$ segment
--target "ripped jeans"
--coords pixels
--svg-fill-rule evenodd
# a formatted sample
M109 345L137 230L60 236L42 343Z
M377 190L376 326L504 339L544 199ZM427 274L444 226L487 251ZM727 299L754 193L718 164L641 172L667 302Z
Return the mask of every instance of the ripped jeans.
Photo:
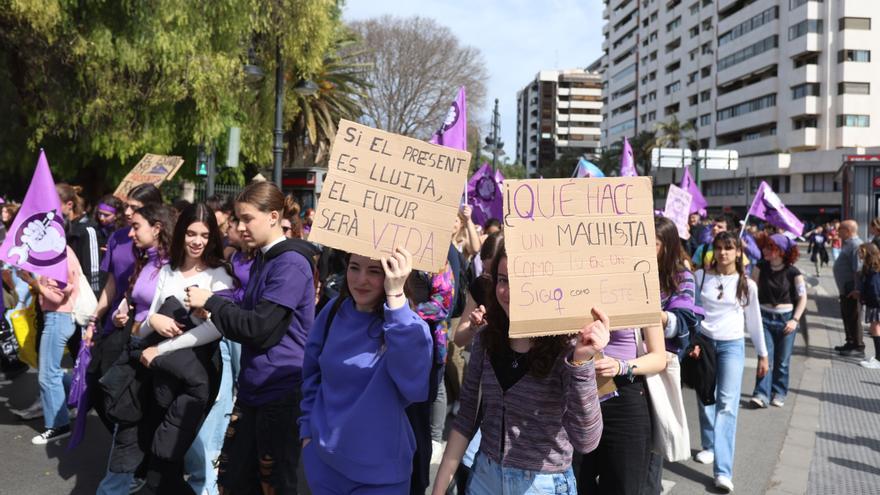
M298 389L295 394L257 407L247 406L237 401L231 415L218 465L218 486L222 495L246 495L268 493L279 495L297 495L297 470L300 454L300 445L297 420L300 414L301 393Z

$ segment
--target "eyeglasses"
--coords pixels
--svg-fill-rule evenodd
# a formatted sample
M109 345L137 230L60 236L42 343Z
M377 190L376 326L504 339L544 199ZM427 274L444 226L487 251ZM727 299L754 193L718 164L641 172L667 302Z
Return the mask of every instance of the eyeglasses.
M286 226L282 226L282 231L285 233L289 232L291 229L291 227Z

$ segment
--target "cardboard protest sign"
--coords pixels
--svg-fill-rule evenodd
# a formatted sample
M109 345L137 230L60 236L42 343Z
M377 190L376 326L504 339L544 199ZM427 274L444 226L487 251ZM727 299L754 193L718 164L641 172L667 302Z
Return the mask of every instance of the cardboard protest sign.
M389 255L396 246L405 247L413 256L414 269L438 273L445 265L454 222L466 181L470 159L469 153L382 131L342 119L329 158L328 170L309 240L314 242L376 259Z
M114 196L123 199L127 197L129 191L136 186L145 183L153 184L158 188L164 181L171 180L183 164L184 158L177 156L169 156L150 154L145 154L144 156L125 177L114 192Z
M614 178L515 180L505 181L504 211L505 233L510 295L510 335L518 337L549 335L576 332L592 320L591 308L596 307L608 314L612 330L660 324L660 296L654 232L652 186L650 177Z
M688 219L693 198L691 194L675 185L670 184L664 211L664 217L668 218L674 222L678 230L680 238L687 240L690 236L688 223Z

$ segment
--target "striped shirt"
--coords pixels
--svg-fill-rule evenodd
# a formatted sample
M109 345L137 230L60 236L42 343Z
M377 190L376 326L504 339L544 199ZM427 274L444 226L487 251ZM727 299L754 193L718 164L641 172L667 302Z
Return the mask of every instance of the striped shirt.
M474 340L471 358L462 388L460 411L452 427L468 438L472 438L478 425L482 433L480 451L494 462L519 469L554 473L566 471L571 465L573 450L586 453L596 449L602 433L602 418L598 398L593 362L575 368L565 359L560 357L549 376L539 379L528 373L504 393L498 382L489 359L482 347L480 332ZM477 407L483 408L482 424L476 425Z

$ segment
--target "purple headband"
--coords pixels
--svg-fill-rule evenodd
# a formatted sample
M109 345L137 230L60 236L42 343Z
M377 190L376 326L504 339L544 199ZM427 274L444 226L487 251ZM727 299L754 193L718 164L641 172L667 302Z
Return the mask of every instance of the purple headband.
M102 202L97 207L98 210L107 212L112 214L116 214L117 210L114 207Z

